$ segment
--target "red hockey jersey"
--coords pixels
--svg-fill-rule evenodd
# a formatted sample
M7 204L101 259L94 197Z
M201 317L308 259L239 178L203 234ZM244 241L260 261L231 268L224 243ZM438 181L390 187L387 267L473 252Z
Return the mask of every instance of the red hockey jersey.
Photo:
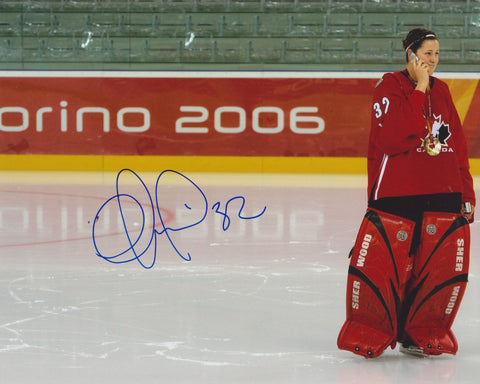
M374 94L368 157L368 184L369 200L376 200L380 198L415 195L458 192L462 193L462 201L476 204L472 178L469 169L467 146L461 123L446 82L434 77L430 77L430 89L425 93L415 90L415 84L405 71L385 74L376 87ZM429 117L432 134L441 141L441 154L431 157L423 148L423 141L429 133L426 117Z

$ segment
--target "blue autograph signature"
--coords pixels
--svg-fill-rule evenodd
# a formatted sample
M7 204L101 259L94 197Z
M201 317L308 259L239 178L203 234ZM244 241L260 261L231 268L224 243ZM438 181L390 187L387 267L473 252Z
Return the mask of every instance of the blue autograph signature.
M167 170L161 172L156 181L155 188L155 204L146 185L137 173L129 169L123 169L117 174L116 183L116 194L108 199L99 209L93 221L92 237L96 255L111 263L120 264L137 260L144 268L149 269L153 267L156 261L158 237L164 235L177 254L185 261L191 261L191 254L184 255L178 250L171 237L171 233L180 231L197 226L204 221L207 216L209 204L205 195L198 185L186 176L177 171ZM190 194L197 194L202 206L200 217L190 224L176 228L168 227L161 212L159 201L159 182L165 174L172 174L184 179L193 188ZM128 246L120 252L110 256L106 256L100 251L96 236L96 224L103 210L107 205L117 203L123 226L123 232L126 238ZM236 196L228 200L222 208L222 202L216 202L212 207L213 212L223 217L222 227L223 231L228 231L231 221L228 210L231 203L236 200L241 202L240 208L237 213L239 219L247 220L259 218L266 212L266 205L259 214L252 216L245 216L243 212L246 201L243 196ZM120 192L120 177L123 173L132 175L138 180L140 188L145 192L149 202L147 209L132 195ZM138 233L135 237L127 227L123 205L128 203L138 206L142 221L140 230L134 230ZM153 245L153 258L151 264L145 264L141 259L147 252ZM153 222L152 225L146 225L146 209ZM157 214L160 221L160 230L156 229L156 220ZM193 209L185 203L184 207L189 210Z

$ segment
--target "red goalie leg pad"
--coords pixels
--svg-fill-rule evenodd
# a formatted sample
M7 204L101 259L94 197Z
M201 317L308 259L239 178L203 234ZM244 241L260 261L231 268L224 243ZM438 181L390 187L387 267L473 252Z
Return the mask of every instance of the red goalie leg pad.
M385 333L371 326L351 320L347 320L344 324L340 332L338 339L338 348L350 351L368 358L372 358L380 356L388 346L393 344L395 342L391 332Z
M414 258L413 274L405 301L407 315L405 319L405 333L404 338L409 337L425 354L436 355L443 353L456 354L458 347L457 342L451 328L465 291L468 278L470 238L470 232L468 221L461 215L445 213L426 213L423 220L420 246Z
M414 223L400 217L373 210L368 210L363 220L352 252L349 269L347 284L347 319L341 330L337 341L338 347L366 357L378 357L388 346L396 344L397 328L397 319L404 293L405 285L410 276L412 266L409 254L414 227Z

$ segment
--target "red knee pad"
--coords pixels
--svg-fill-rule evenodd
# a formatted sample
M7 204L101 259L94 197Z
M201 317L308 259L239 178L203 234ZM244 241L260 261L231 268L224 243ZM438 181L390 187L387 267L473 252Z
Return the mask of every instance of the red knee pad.
M426 213L423 220L420 246L414 258L414 264L413 273L405 301L407 315L404 328L405 332L404 338L409 337L425 354L436 355L443 353L455 354L458 348L456 338L450 329L458 310L467 285L469 264L470 234L468 222L463 216L457 214L441 213Z
M414 223L406 219L393 215L373 210L368 210L363 220L352 252L349 269L347 284L347 318L340 332L337 342L339 348L367 357L378 357L388 346L396 343L398 315L403 297L405 283L409 279L412 266L409 254L414 227Z

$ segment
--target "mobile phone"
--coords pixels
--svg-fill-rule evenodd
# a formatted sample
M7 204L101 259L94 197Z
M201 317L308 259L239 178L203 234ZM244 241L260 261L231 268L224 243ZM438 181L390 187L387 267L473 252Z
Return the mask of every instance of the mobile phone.
M409 55L409 59L412 60L413 60L415 57L417 64L419 60L415 53L412 51Z

